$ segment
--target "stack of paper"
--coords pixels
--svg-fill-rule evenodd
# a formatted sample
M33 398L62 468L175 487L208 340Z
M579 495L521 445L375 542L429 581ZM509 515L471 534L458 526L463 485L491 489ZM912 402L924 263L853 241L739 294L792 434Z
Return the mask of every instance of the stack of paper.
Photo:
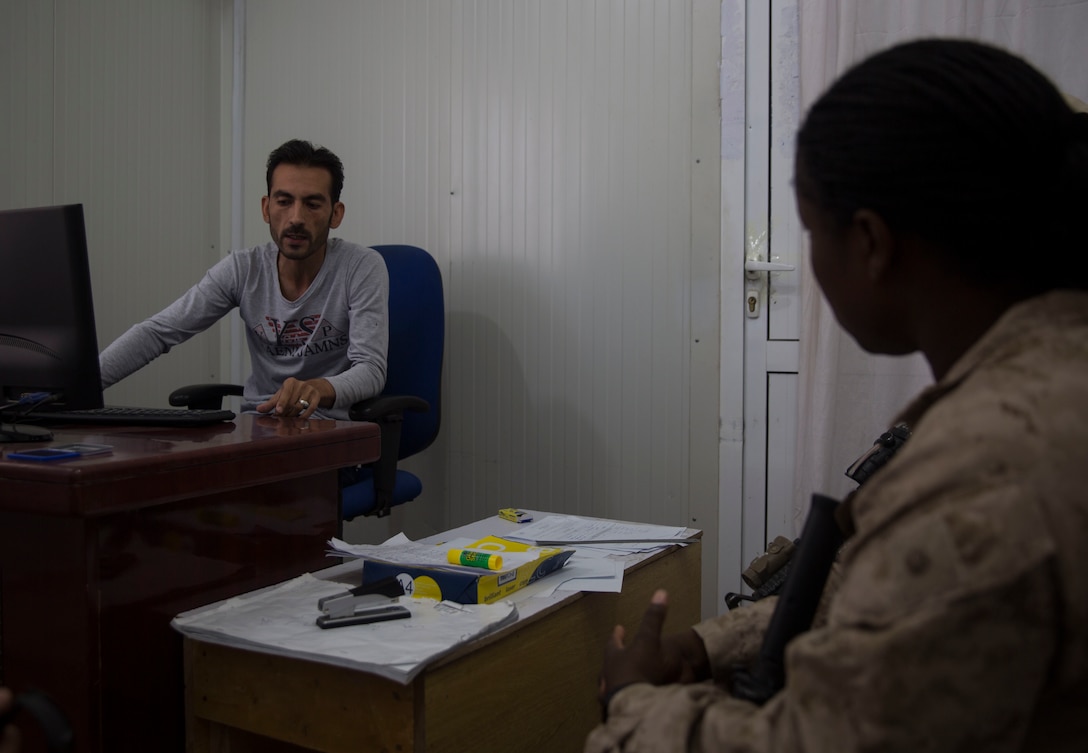
M406 684L431 661L451 651L458 645L491 633L517 620L517 609L512 602L470 606L422 599L403 598L399 601L413 612L409 619L324 630L315 625L318 599L345 592L346 584L320 579L308 574L275 586L181 614L172 621L173 627L183 634L203 640L281 655L298 657L340 666L351 666Z
M472 524L446 535L414 543L401 534L380 545L352 545L337 539L330 540L329 556L354 557L404 563L440 562L448 547L462 545L483 533L494 533L507 539L540 545L575 549L575 553L563 568L510 597L523 604L527 598L546 597L557 591L621 592L625 563L632 557L673 545L686 545L698 532L683 527L633 523L530 511L537 522L518 524L497 518Z
M691 532L683 526L679 527L625 522L565 515L549 515L535 522L520 526L516 531L503 533L506 538L535 544L539 546L556 546L575 545L580 549L588 547L606 547L614 551L635 552L675 544L682 544L690 540Z

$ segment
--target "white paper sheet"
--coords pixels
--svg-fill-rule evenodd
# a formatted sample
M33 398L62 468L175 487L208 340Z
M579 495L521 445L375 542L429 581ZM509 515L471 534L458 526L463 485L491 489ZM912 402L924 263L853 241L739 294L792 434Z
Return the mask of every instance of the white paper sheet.
M398 602L412 610L411 618L379 623L322 629L314 623L320 612L317 606L318 599L345 592L346 584L321 579L306 574L284 583L178 615L171 623L179 632L202 640L280 655L290 656L342 666L352 666L407 685L430 662L468 641L488 634L517 620L518 612L512 601L486 605L465 605L422 599L403 598Z
M691 538L691 532L685 527L680 527L624 522L574 516L553 514L531 523L519 526L517 530L502 533L504 537L515 540L546 545L582 544L665 543L681 543Z

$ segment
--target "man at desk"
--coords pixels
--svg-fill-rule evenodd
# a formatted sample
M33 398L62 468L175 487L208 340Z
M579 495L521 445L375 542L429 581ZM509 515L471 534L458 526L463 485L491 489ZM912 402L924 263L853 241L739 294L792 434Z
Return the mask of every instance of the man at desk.
M346 419L350 405L379 393L386 381L388 273L378 252L328 235L342 223L346 207L339 201L345 177L341 160L329 150L301 140L290 140L271 152L266 164L267 195L261 198L262 216L270 228L272 242L233 252L206 272L204 278L164 310L129 329L100 354L103 390L192 336L205 330L237 306L244 323L253 371L244 384L244 409L273 415Z

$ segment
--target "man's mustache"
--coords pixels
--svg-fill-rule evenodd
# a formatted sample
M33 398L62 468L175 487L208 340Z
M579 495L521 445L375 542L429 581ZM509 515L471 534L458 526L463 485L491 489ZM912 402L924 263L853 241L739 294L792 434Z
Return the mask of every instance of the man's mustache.
M302 236L306 238L310 238L310 235L304 226L291 226L283 231L283 235L291 235Z

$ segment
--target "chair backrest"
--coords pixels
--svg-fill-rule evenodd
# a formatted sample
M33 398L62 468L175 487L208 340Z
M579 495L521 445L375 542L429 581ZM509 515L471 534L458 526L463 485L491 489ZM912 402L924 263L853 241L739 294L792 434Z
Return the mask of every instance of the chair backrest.
M407 245L380 245L371 247L384 258L389 278L389 340L386 383L382 395L415 395L428 401L431 410L424 412L406 412L402 427L399 457L403 458L418 453L430 445L438 434L441 414L441 374L444 346L444 297L441 273L433 257L423 249Z

